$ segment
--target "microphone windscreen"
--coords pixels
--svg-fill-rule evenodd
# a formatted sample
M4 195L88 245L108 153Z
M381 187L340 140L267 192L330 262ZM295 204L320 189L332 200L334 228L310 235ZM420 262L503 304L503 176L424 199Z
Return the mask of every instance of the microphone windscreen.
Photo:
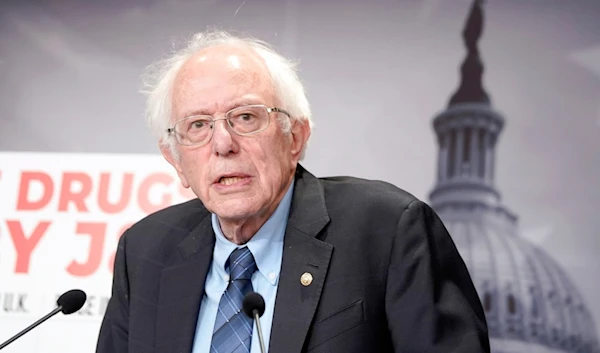
M79 310L84 304L87 298L86 293L82 291L77 289L73 289L64 293L58 298L57 303L61 308L62 313L67 315L75 312Z
M243 310L249 318L254 318L254 310L257 310L259 317L263 315L265 310L265 302L262 296L258 293L254 292L249 292L244 298L243 303Z

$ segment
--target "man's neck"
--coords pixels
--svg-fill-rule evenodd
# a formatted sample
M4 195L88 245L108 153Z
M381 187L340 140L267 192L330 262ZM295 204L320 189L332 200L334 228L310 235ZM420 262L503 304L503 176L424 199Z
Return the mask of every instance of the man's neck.
M247 243L258 231L262 226L268 219L272 213L271 211L266 217L257 217L250 219L245 220L241 222L231 222L224 220L219 219L219 222L221 230L226 239L238 245L242 245Z

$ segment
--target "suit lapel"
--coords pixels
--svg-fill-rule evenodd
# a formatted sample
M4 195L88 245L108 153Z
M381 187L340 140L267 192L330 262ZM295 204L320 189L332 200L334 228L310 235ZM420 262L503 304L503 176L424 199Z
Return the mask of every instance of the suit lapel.
M326 208L323 190L317 179L298 165L294 194L285 236L282 263L270 339L269 352L300 353L302 349L319 301L327 273L333 249L333 246L315 238L330 220ZM300 280L304 274L304 281Z
M201 222L178 246L182 259L179 263L162 270L160 281L156 326L156 335L155 339L156 353L178 352L191 353L199 310L204 291L205 280L212 260L215 239L211 223L211 218L208 214Z

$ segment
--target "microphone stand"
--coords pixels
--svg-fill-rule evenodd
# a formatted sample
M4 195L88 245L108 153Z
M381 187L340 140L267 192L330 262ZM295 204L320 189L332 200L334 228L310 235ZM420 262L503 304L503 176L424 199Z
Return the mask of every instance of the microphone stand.
M62 310L62 306L58 306L58 307L54 309L54 310L37 321L20 332L5 342L1 344L0 345L0 349L1 349L5 347L31 330L50 318L58 313Z
M262 329L261 327L259 313L257 309L254 309L253 312L255 322L257 327L259 338L259 342L261 350L261 353L266 353L265 345L264 342L263 338Z

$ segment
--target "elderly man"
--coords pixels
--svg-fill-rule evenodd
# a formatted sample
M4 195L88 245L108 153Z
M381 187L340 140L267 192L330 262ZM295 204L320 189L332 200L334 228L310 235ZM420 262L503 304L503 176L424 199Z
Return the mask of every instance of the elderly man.
M256 323L241 310L243 297L253 291L261 294L267 306L260 320L266 348L272 353L323 352L444 352L477 353L490 351L483 309L466 268L443 224L429 207L406 192L386 183L348 177L316 178L300 165L311 131L310 108L293 65L259 40L234 37L222 31L197 34L187 47L155 66L149 83L148 118L150 125L159 135L162 154L175 169L184 187L190 187L198 198L152 214L127 230L120 240L116 257L112 295L102 325L97 346L97 353L140 353L261 352Z

